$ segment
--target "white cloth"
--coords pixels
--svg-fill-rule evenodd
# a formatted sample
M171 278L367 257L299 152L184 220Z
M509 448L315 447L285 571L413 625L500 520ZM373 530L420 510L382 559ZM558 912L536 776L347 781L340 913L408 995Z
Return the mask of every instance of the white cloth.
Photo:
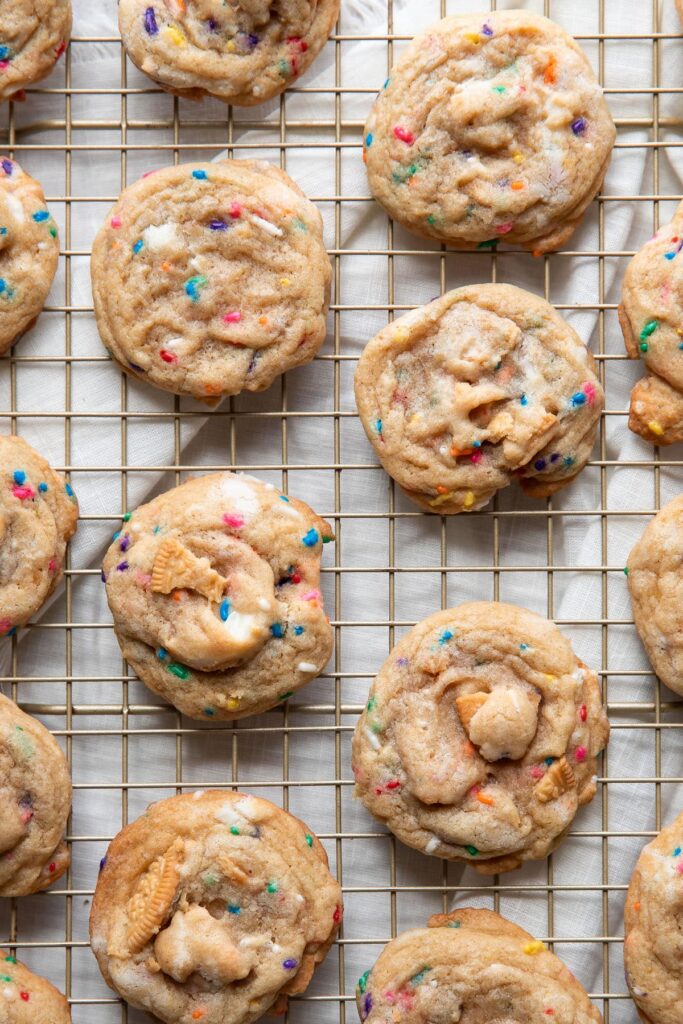
M71 992L74 1024L112 1024L122 1018L86 944L89 898L106 841L123 823L122 756L127 741L127 817L133 819L177 778L176 715L164 711L123 717L95 710L122 706L122 666L97 568L118 522L116 515L175 483L172 464L202 468L238 464L280 484L282 449L281 418L250 418L251 411L280 412L281 383L259 396L240 396L208 418L202 408L182 399L179 408L193 415L174 420L175 399L135 381L126 384L128 420L117 419L124 400L120 375L104 356L92 314L87 251L123 181L119 145L128 144L125 181L174 160L173 141L173 98L148 92L150 83L128 63L126 100L119 95L121 67L118 43L76 42L71 48L73 143L70 189L65 176L64 130L44 123L66 115L64 96L33 94L15 109L16 141L22 146L52 144L54 151L17 150L20 162L43 182L71 264L71 295L67 295L64 258L49 303L60 307L70 298L70 381L65 362L18 362L14 379L16 407L18 431L58 467L70 466L83 517L72 545L71 633L64 589L39 619L41 627L20 635L14 674L6 640L0 647L3 672L18 675L20 701L93 709L72 717L73 820L73 867ZM602 250L607 256L550 256L547 282L550 301L587 308L565 315L604 360L608 413L604 420L604 468L593 466L552 502L553 508L586 514L546 517L513 486L499 497L497 508L533 513L499 519L500 597L555 616L587 664L604 670L614 729L609 751L609 808L599 795L576 819L575 832L552 858L552 916L544 888L550 876L545 861L501 878L499 911L543 938L553 932L557 950L592 993L612 992L610 1024L636 1024L638 1014L624 994L621 944L623 891L638 852L655 826L655 685L633 627L622 566L657 499L663 504L679 491L680 467L662 468L656 493L651 447L627 431L628 390L643 368L626 363L615 311L626 258L615 254L634 251L674 209L675 201L605 201L602 237L596 203L568 245L574 252ZM386 321L390 286L386 256L387 220L369 196L359 148L361 124L388 68L385 0L343 0L341 34L354 37L340 44L339 110L332 91L285 96L288 121L316 121L316 129L290 128L280 151L280 101L234 113L233 142L252 146L235 154L280 160L312 198L344 196L335 235L335 202L321 202L329 248L338 251L339 289L322 358L287 375L286 408L318 415L287 419L288 487L325 515L341 510L337 545L325 548L325 566L342 565L337 606L333 572L322 579L330 616L344 623L338 634L339 701L360 706L372 676L389 650L389 521L390 482L380 468L348 468L339 477L339 509L335 509L336 472L320 465L374 466L375 460L354 412L352 373L362 346ZM334 714L297 714L297 704L335 705L335 679L325 677L294 698L287 724L314 730L289 733L289 807L323 835L361 834L341 842L346 903L344 954L347 998L359 974L371 965L391 931L389 884L397 884L397 928L419 926L444 904L494 906L489 881L396 845L351 797L349 744L353 715L341 716L339 824L336 819ZM666 120L679 112L679 95L649 92L654 72L652 5L638 0L553 0L550 14L577 36L603 31L630 38L581 41L597 69L602 57L610 107L622 124L603 194L616 197L654 194L674 196L681 191L674 149L651 147L653 104L659 103L659 140L678 139ZM440 607L442 543L446 546L448 605L494 594L493 570L464 572L464 567L492 567L494 524L489 511L449 520L413 515L395 520L395 619L410 624ZM182 722L182 782L197 787L236 781L282 804L283 738L280 732L252 733L253 726L280 726L280 713L242 722L234 732ZM22 959L64 988L66 972L65 938L65 897L53 895L18 900L16 919ZM222 104L180 102L178 130L180 160L218 157L229 138ZM394 303L418 305L439 292L442 260L432 255L398 255L393 260ZM59 311L45 314L14 351L19 359L65 355L67 318ZM543 294L545 261L502 251L495 259L497 278ZM75 0L75 37L117 35L115 4ZM491 279L491 256L476 254L444 258L445 287ZM409 36L440 16L439 4L393 0L393 33ZM290 1021L331 1024L340 1018L337 1000L293 1003ZM325 89L335 86L335 45L331 42L299 84ZM660 85L680 86L680 39L660 40ZM326 998L339 993L339 956L333 950L308 992ZM661 773L679 777L675 729L661 731ZM7 362L0 368L0 431L10 432L11 377ZM662 785L662 821L681 810L681 786ZM435 248L394 227L394 248L424 253ZM126 695L133 706L157 703L143 685L131 681ZM335 421L334 323L339 336L339 420ZM661 28L678 32L673 0L664 0ZM554 573L551 605L545 568L549 542L554 565L576 569ZM6 900L0 907L0 938L10 938L10 910ZM544 13L543 0L518 4L499 0L498 8L522 6ZM66 716L40 716L53 729L66 730ZM602 936L617 937L607 945L608 973L603 977ZM63 86L65 68L60 64L47 85ZM62 197L72 195L69 238ZM414 507L396 493L396 510L413 513ZM74 412L66 449L64 408ZM448 3L448 13L465 12L469 1ZM478 889L477 893L439 889L445 883ZM337 845L331 837L325 842L335 868ZM662 720L680 723L680 711L665 711ZM336 113L342 145L335 164ZM7 105L0 110L0 132L9 123ZM598 315L600 274L606 308ZM126 104L128 130L117 127ZM603 894L603 857L610 890ZM130 1024L147 1019L131 1010ZM395 844L395 881L389 865Z

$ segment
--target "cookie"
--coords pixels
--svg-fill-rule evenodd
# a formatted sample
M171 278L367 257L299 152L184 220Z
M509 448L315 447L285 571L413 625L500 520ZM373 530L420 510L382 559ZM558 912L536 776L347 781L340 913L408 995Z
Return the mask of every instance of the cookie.
M149 1011L166 1024L188 1024L201 1018L202 1024L249 1024L271 1008L284 1013L288 996L305 991L317 965L323 961L335 937L342 915L340 887L329 871L326 853L316 836L301 821L263 799L232 792L208 791L173 797L151 805L140 819L120 831L109 847L95 891L90 922L91 945L106 982L132 1006Z
M643 849L633 873L628 891L624 914L625 928L624 956L626 980L640 1017L644 1024L680 1024L683 1013L683 942L679 920L679 910L683 896L683 813Z
M352 748L355 792L369 811L407 845L445 859L468 862L483 875L516 869L526 860L544 858L560 843L580 807L595 796L596 757L608 740L609 730L596 675L578 659L556 625L523 608L496 602L473 602L433 614L409 631L398 643L376 677L355 730Z
M11 701L0 693L0 896L19 896L44 890L65 873L70 863L70 855L63 837L71 806L71 782L65 757L58 743L41 723L23 712Z
M281 494L273 486L246 475L224 472L193 479L138 508L124 525L106 554L102 570L122 654L145 684L189 717L231 720L266 710L284 700L320 673L332 651L332 631L322 605L320 563L323 543L333 539L331 527L303 502Z
M683 439L683 313L683 202L678 208L672 222L664 226L636 254L629 263L625 274L619 313L619 318L629 358L643 360L648 375L635 385L631 395L629 428L652 444L667 445Z
M365 972L358 982L356 997L360 1019L368 1024L399 1020L448 1024L456 1021L501 1023L527 1021L534 1024L549 1019L561 1024L601 1024L602 1018L582 986L560 959L530 934L508 920L489 910L464 908L451 913L431 916L427 927L404 932L387 944L370 971Z
M626 570L635 625L655 673L674 693L683 694L683 584L680 573L680 567L683 560L683 494L669 503L653 517L629 554Z
M312 360L324 340L332 269L322 241L322 219L317 209L284 172L266 162L226 160L218 162L168 167L142 179L125 190L94 241L91 267L95 314L103 343L123 370L166 390L214 404L222 396L265 389L282 372Z
M56 62L65 51L70 37L72 22L71 0L0 0L0 101L11 99L14 94L44 78L51 72Z
M524 491L532 497L546 497L572 481L589 459L604 402L603 390L596 375L593 357L576 333L544 300L513 286L484 284L457 289L387 325L364 349L355 374L355 394L361 421L382 465L413 501L428 511L449 514L475 510L487 504L494 494L517 478Z
M123 43L133 63L166 90L180 96L196 99L209 95L234 105L249 106L261 103L281 93L308 68L325 44L338 16L339 0L285 0L256 4L245 2L227 5L223 0L202 0L188 4L161 0L119 0L119 24Z
M526 11L511 10L447 17L417 36L400 56L377 99L364 129L364 153L371 192L392 218L416 234L464 248L493 247L500 239L540 254L561 247L573 233L602 184L616 136L613 120L587 58L571 37L552 21Z
M6 951L0 950L0 1023L5 1024L71 1024L68 1001L50 982L32 972Z
M16 162L6 157L0 157L0 355L7 351L35 322L44 305L57 269L59 244L57 228L46 206L45 197L41 185L23 171Z
M76 529L79 510L73 489L25 440L15 436L0 436L0 637L14 632L15 628L26 624L53 592L62 578L66 546Z

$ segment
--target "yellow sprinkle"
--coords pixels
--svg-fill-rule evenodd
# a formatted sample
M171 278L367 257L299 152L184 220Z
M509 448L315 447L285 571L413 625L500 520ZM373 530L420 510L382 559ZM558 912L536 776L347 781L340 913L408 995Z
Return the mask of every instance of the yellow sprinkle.
M523 948L523 952L528 955L536 955L545 950L545 946L544 943L538 940L533 940L533 941L526 943Z
M164 30L171 42L178 46L184 46L186 42L186 36L175 26L166 26Z
M226 48L228 52L235 52L236 48L235 44L233 40L230 40L227 44Z
M452 492L448 492L437 496L429 501L429 505L433 507L437 507L451 500L453 496Z
M408 425L410 425L422 418L422 414L421 412L417 412L412 415L411 416L408 421Z
M552 674L545 674L544 677L547 683L551 684L556 682L558 677Z
M650 432L660 437L664 432L663 428L659 422L653 420L649 421L647 425Z
M290 279L284 277L282 278L281 278L279 282L282 287L288 287L291 283Z
M521 152L516 152L513 156L514 161L519 164L523 162L524 161L524 157Z
M475 496L474 492L470 490L466 492L463 501L463 508L468 509L472 507L475 501Z
M235 698L229 698L227 702L227 708L230 710L236 710L239 706L239 700Z
M469 41L475 44L480 44L481 40L480 34L476 33L465 33L465 38Z

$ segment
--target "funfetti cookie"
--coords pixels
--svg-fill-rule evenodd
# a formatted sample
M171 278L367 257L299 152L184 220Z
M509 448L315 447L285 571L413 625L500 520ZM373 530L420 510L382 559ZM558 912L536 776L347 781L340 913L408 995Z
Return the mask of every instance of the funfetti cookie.
M13 95L47 76L66 49L70 37L72 22L71 0L0 0L0 101L10 99Z
M601 1024L602 1018L582 986L561 960L530 934L496 913L483 909L462 908L450 914L430 917L427 927L404 932L388 943L371 969L361 976L355 991L360 1020L369 1024L403 1021L413 1024L452 1024L457 1021L480 1024L505 1024L521 1021L537 1024L548 1020L563 1024Z
M66 871L70 862L70 855L64 839L64 833L71 806L71 783L66 759L57 741L39 721L24 713L11 701L0 693L0 896L19 896L40 891L48 887Z
M73 489L25 440L15 436L0 436L0 637L13 632L17 626L25 625L53 592L62 578L67 543L76 531L79 509Z
M4 1024L71 1024L71 1019L68 1002L64 995L45 979L33 973L6 950L0 950L0 973L2 977L0 992L0 1021Z
M401 639L377 675L355 731L352 752L357 795L369 811L407 845L445 859L465 861L484 875L515 869L527 860L545 857L560 843L578 810L595 796L596 757L608 740L609 730L596 675L577 658L566 638L553 623L523 608L496 602L473 602L428 616Z
M41 185L23 171L17 162L6 157L0 157L0 355L7 351L33 324L42 310L57 269L59 245L57 228L47 206Z
M122 830L109 846L95 890L90 921L91 946L107 983L131 1005L147 1011L166 1024L249 1024L267 1012L284 1013L289 996L303 992L333 943L342 915L340 887L329 871L326 853L311 828L266 800L233 792L207 791L173 797L151 805L142 817Z
M629 422L630 429L653 444L665 445L683 440L683 275L683 204L680 204L671 223L664 225L636 254L629 263L624 278L619 318L629 359L642 359L647 374L632 389Z
M615 138L615 128L600 87L582 50L560 26L530 11L512 10L447 17L418 35L399 57L374 105L364 130L364 151L370 190L393 219L415 233L464 248L489 247L502 240L540 253L559 248L570 237L602 184Z
M393 321L369 342L360 358L355 377L355 396L361 420L380 462L410 498L427 511L446 515L475 510L487 504L494 494L516 479L530 497L546 497L572 481L589 460L605 399L591 353L572 328L541 298L513 286L484 284L458 289Z
M265 162L226 160L216 163L176 165L148 175L125 190L94 241L91 267L95 312L102 341L123 370L160 388L214 404L223 396L266 389L280 373L312 360L325 338L332 268L323 243L321 214L286 173Z
M119 24L123 42L129 56L136 65L165 89L177 95L199 100L207 94L230 104L249 106L260 103L282 92L306 70L323 47L338 16L339 0L284 0L278 3L226 3L221 0L196 0L182 4L175 0L119 0Z
M252 477L226 472L195 478L139 507L126 521L104 558L103 576L122 654L145 684L192 718L236 719L276 706L320 673L332 651L332 630L323 609L320 587L320 564L323 544L333 539L331 527L305 504Z

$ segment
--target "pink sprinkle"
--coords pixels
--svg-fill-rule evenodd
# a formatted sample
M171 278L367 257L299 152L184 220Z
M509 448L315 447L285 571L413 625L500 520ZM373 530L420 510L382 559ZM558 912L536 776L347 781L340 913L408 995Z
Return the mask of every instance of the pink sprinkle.
M321 592L318 590L313 590L301 596L303 601L313 601L321 599Z
M479 450L475 450L471 455L471 461L473 464L477 464L481 461L482 457L482 452Z
M144 173L142 176L143 180L144 179L156 173L158 169L154 169Z
M21 815L21 820L23 824L28 823L33 817L35 813L31 810L25 810Z
M577 762L582 762L585 760L587 753L586 749L581 746L576 749L575 757Z
M386 790L392 790L396 789L400 787L400 780L391 780L386 783Z
M22 500L35 498L36 492L29 485L13 485L12 492L15 497Z
M66 49L66 41L61 41L55 51L56 55L55 59L57 60L64 53Z
M679 873L683 874L683 863L678 863L676 867L676 871Z
M167 363L178 363L178 357L174 354L162 349L160 352L160 356L163 361Z
M48 571L53 575L58 569L58 565L57 561L54 557L49 560L48 566Z
M582 704L579 709L579 715L580 718L584 723L587 719L587 708L585 704Z
M152 578L151 574L145 573L138 570L135 575L135 580L141 587L146 589L151 584Z
M0 622L0 635L8 632L12 627L11 620L7 619L2 619Z
M501 235L509 233L514 227L514 222L507 222L503 224L496 227L496 233Z
M110 220L111 227L116 229L121 227L122 221L120 217L114 216Z
M671 284L669 280L666 280L660 291L660 299L663 305L668 305L670 301L671 291Z
M4 70L8 67L10 62L7 60L3 60L1 61L0 62L0 69Z
M237 202L233 202L230 206L229 211L230 215L234 220L240 217L242 212L242 208L241 204Z
M388 990L383 993L383 997L391 1006L396 1000L396 995L392 990Z
M582 389L587 398L589 404L593 404L595 399L596 391L594 385L589 382L585 382Z
M393 133L395 137L406 144L411 145L414 141L414 134L400 126L394 126Z
M544 772L539 765L533 765L530 770L531 774L534 779L539 779L544 776Z
M237 323L241 321L242 317L241 313L238 311L231 311L223 316L223 321L226 323Z
M240 515L227 513L223 515L223 522L230 527L235 529L239 529L244 525L245 519Z

